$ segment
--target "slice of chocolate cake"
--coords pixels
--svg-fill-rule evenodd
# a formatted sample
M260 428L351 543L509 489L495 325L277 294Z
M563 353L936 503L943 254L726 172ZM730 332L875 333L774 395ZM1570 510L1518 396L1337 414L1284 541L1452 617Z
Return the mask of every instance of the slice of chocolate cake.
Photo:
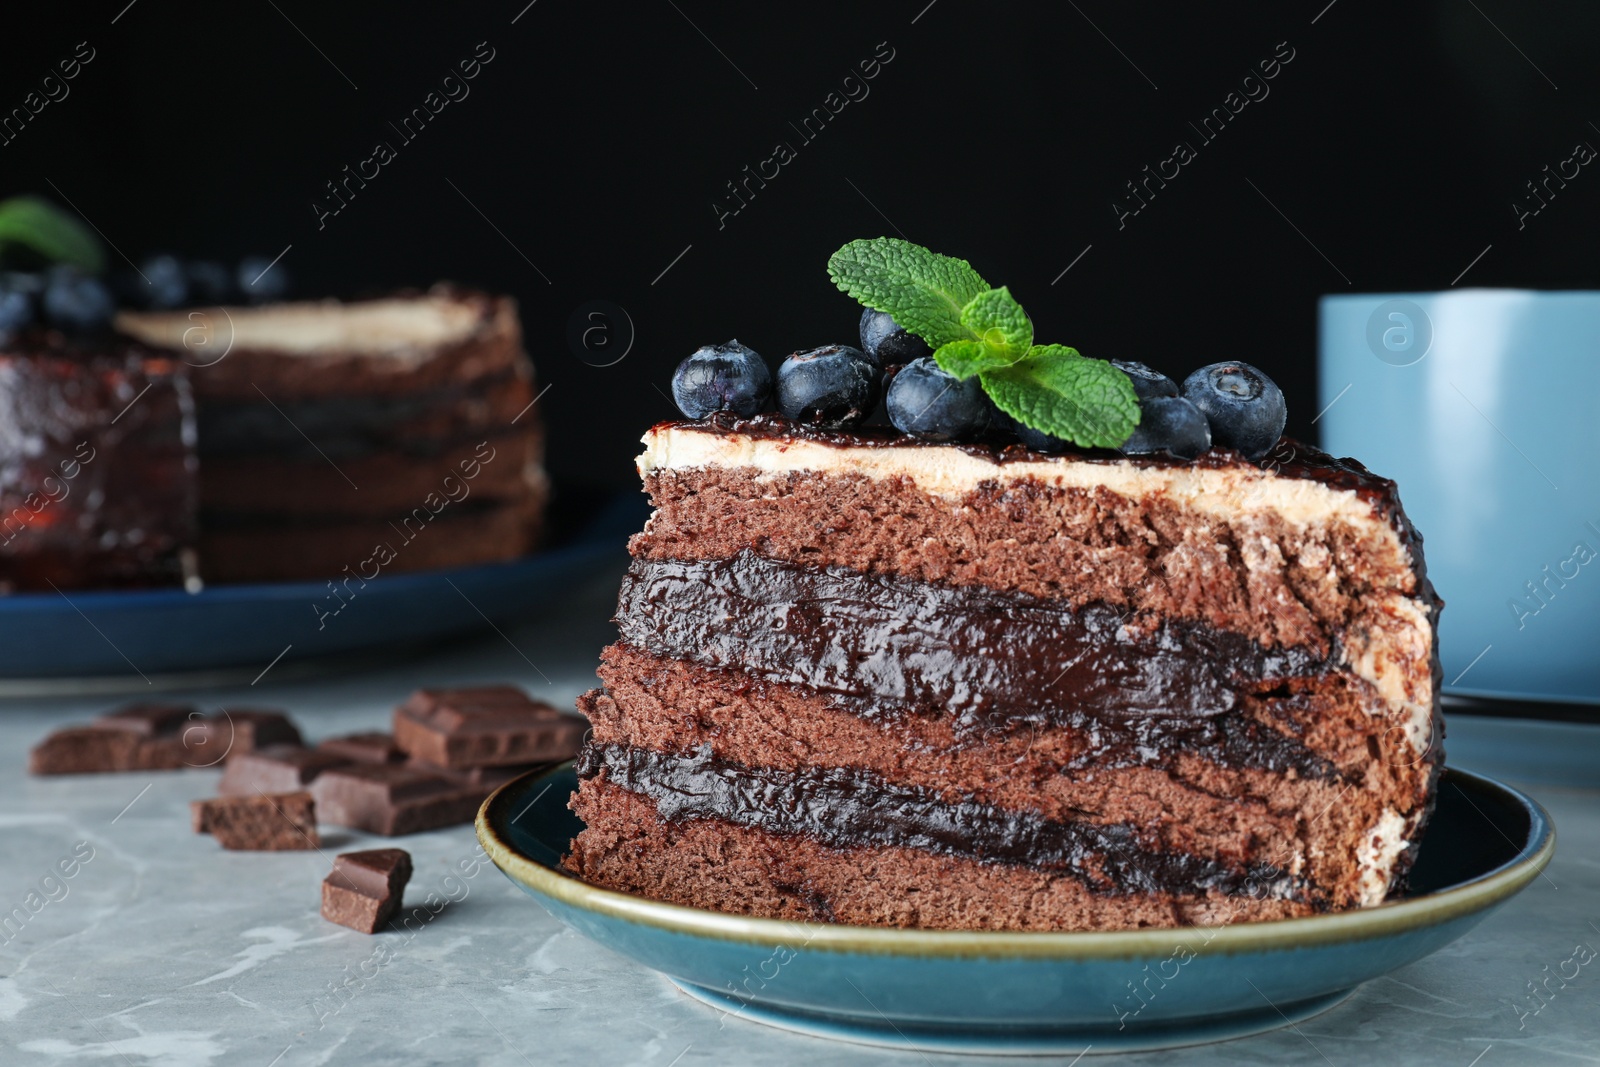
M512 559L532 549L540 530L548 485L542 468L543 434L514 300L440 285L428 292L355 302L324 301L117 316L118 328L147 342L183 352L191 364L199 410L203 568L208 580L224 582L338 577L367 563L389 573Z
M657 425L638 465L656 512L631 549L616 619L621 639L602 653L601 687L579 701L592 724L572 806L585 822L564 864L587 882L664 901L763 917L926 928L1088 930L1269 920L1379 904L1404 885L1441 767L1435 596L1393 483L1283 437L1284 397L1260 370L1235 362L1202 367L1180 385L1140 364L1103 364L1060 346L1032 346L1032 325L1006 290L989 289L967 264L883 238L846 247L831 265L839 285L868 304L860 349L836 345L793 354L773 377L754 352L736 342L704 348L680 365L673 394L692 421ZM853 428L872 412L891 351L913 362L886 376L890 428ZM758 414L771 391L783 416Z
M1391 482L1286 440L1263 464L1218 449L1194 464L1158 457L1046 456L1020 447L933 445L888 432L822 433L769 416L743 421L723 417L653 428L639 465L657 512L633 549L616 616L623 640L604 651L600 689L581 702L594 727L575 807L587 823L567 863L587 881L670 901L757 915L929 928L1095 929L1275 918L1381 903L1407 868L1437 770L1435 599Z

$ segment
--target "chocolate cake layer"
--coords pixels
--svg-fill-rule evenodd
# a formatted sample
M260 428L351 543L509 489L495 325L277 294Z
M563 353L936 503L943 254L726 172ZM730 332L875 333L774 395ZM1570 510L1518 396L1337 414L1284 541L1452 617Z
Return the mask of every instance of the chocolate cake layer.
M1334 564L1369 555L1376 523L1362 529L1332 524L1297 529L1273 514L1218 516L1198 513L1170 495L1130 496L1099 486L1052 487L1033 480L984 482L954 502L931 495L904 479L877 479L854 473L788 472L764 477L749 468L709 468L652 472L646 479L656 511L645 532L633 538L634 554L651 558L724 558L752 545L769 557L961 585L975 585L1069 601L1074 607L1097 602L1238 632L1264 644L1329 648L1339 632L1383 594L1411 595L1414 575L1397 555L1392 571L1340 577Z
M392 451L336 460L328 456L278 456L267 454L203 457L200 489L202 510L209 516L329 517L336 516L399 518L419 508L436 506L447 499L451 508L469 500L516 500L527 496L531 487L542 483L543 430L537 425L444 443L430 453Z
M1053 725L1085 716L1195 718L1220 714L1237 707L1240 688L1270 689L1292 679L1319 677L1334 670L1331 660L1304 649L1268 650L1241 636L1180 622L1138 628L1104 604L1071 611L1063 604L1030 596L779 562L745 551L723 560L635 560L623 581L616 618L623 640L652 654L717 667L737 667L764 679L807 686L867 715L944 711L969 730L1014 720Z
M596 778L582 783L572 806L588 826L563 862L576 876L595 884L687 906L780 919L921 928L1017 930L1097 930L1265 920L1312 914L1315 907L1303 901L1193 892L1122 895L1096 892L1072 874L980 861L910 848L884 846L838 849L804 836L785 836L716 819L661 820L651 800Z
M1176 755L1191 756L1217 768L1262 771L1311 781L1338 782L1344 777L1337 765L1307 745L1303 735L1338 704L1347 725L1370 727L1369 695L1342 678L1240 696L1237 707L1215 714L1122 717L1075 711L1043 725L1020 718L989 723L976 731L941 713L863 714L862 709L809 686L763 680L745 670L695 665L686 660L659 657L624 643L604 649L599 675L607 688L579 699L592 720L603 716L593 705L604 695L639 703L639 714L665 724L684 739L699 725L715 720L717 738L776 726L769 712L781 705L783 724L821 715L828 725L813 737L820 758L822 745L833 751L855 729L876 735L892 727L915 738L916 751L899 753L904 761L959 748L981 753L1012 737L1027 739L1029 753L1048 750L1061 771L1168 765ZM1359 759L1369 755L1364 743L1351 756ZM729 711L742 705L743 717Z
M641 470L685 464L681 456L675 460L656 451L661 443L681 434L728 438L737 452L754 460L762 444L796 454L782 469L830 469L834 464L814 461L810 446L836 450L846 460L861 460L863 453L877 457L869 465L892 471L898 465L895 452L937 452L943 460L952 450L982 463L1002 468L1085 464L1159 471L1179 476L1230 471L1318 483L1327 489L1351 493L1391 526L1408 549L1418 549L1416 565L1421 570L1420 537L1401 507L1395 482L1374 474L1354 458L1337 458L1292 438L1283 438L1261 458L1254 461L1231 449L1216 446L1192 460L1159 453L1131 455L1110 448L1048 454L1036 452L1013 440L949 444L914 437L887 426L828 429L767 413L745 418L719 411L705 419L658 423L644 439L652 449L640 458ZM1115 470L1102 470L1095 478L1112 484L1119 480ZM717 465L741 466L723 456Z
M237 526L215 521L201 534L200 564L207 581L217 583L279 581L311 578L332 581L346 595L366 580L382 575L516 559L535 548L542 530L545 493L539 489L525 501L482 506L446 507L426 520L404 515L397 520L352 518L302 522L253 520Z
M1073 876L1096 892L1120 894L1162 892L1203 895L1210 890L1272 898L1306 899L1306 888L1284 870L1260 864L1234 867L1190 854L1151 850L1135 826L1052 821L1031 814L970 801L948 803L924 789L894 785L860 772L825 766L790 773L718 760L707 747L687 756L637 748L588 744L580 755L576 767L581 780L603 774L606 782L651 799L661 820L716 819L782 836L802 835L834 849L890 846L993 863L1016 865Z
M209 462L216 458L265 454L284 459L320 460L362 457L377 451L394 450L414 455L436 455L445 445L468 438L479 439L511 429L533 400L534 392L526 364L474 380L431 391L400 394L354 395L275 401L265 395L249 400L211 400L199 413L199 449Z

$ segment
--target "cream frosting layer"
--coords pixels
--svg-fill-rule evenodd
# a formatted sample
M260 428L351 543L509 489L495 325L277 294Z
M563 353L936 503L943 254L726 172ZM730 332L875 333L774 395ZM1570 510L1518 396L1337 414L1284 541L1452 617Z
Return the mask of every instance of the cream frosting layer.
M1000 463L951 445L907 448L837 445L802 439L778 439L668 424L653 428L642 440L646 447L637 462L641 475L653 470L705 467L755 467L770 475L795 471L845 472L875 478L907 478L927 493L949 498L965 496L984 482L1034 480L1061 488L1099 487L1134 498L1159 494L1204 514L1228 517L1243 511L1272 511L1295 526L1342 520L1356 525L1387 524L1370 503L1351 490L1339 490L1308 479L1284 478L1258 468L1213 468L1187 465L1153 466L1130 460L1086 462L1062 456Z

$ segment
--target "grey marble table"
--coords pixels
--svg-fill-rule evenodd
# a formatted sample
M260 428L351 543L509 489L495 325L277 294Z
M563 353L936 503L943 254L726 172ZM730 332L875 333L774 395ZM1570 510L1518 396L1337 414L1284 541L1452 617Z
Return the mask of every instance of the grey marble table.
M328 924L318 916L319 887L333 852L379 845L382 839L330 829L323 854L234 854L189 831L188 801L213 794L218 771L39 779L23 774L27 749L54 726L103 711L117 697L10 699L0 706L0 846L0 913L24 904L31 892L44 902L14 937L0 930L0 1063L285 1067L333 1063L761 1065L932 1063L955 1059L822 1042L718 1015L676 991L665 979L564 929L483 860L469 826L405 838L416 864L408 906L434 892L446 902L420 929L368 937ZM1212 1064L1369 1063L1493 1067L1521 1063L1600 1062L1600 960L1569 980L1545 982L1582 943L1600 949L1600 730L1462 721L1451 724L1452 762L1521 781L1551 811L1559 830L1559 852L1546 877L1447 950L1361 989L1343 1005L1298 1027L1226 1044L1121 1059ZM596 581L565 603L543 607L541 621L385 667L305 676L287 662L259 682L191 694L202 707L228 703L289 708L311 737L386 726L390 708L416 685L511 679L561 704L589 685L597 650L608 640L616 574ZM1564 769L1545 775L1540 751Z

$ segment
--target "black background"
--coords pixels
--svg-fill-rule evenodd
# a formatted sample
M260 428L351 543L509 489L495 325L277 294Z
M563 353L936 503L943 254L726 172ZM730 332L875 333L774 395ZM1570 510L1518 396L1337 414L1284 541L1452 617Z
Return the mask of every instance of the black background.
M828 282L826 257L850 238L894 234L970 260L994 284L1007 284L1032 315L1040 342L1072 344L1091 357L1142 359L1174 375L1222 358L1243 358L1269 371L1289 394L1291 433L1314 439L1316 300L1320 293L1480 286L1599 287L1600 177L1588 167L1520 229L1512 204L1581 140L1600 147L1595 50L1600 13L1594 4L1459 0L1398 4L1361 0L1236 4L902 2L715 5L699 0L411 5L253 0L228 5L120 0L8 15L8 61L0 78L0 110L9 111L84 40L96 57L0 154L0 196L32 191L68 200L130 258L159 250L228 259L283 251L298 296L356 295L450 278L516 294L541 379L556 476L628 484L640 432L673 411L665 395L673 364L699 344L737 337L768 356L854 337L858 310ZM637 333L627 357L611 367L588 366L566 341L574 309L598 298L624 307ZM482 43L495 52L478 77L408 145L391 128ZM894 57L810 144L792 129L883 42ZM1276 51L1295 56L1209 145L1190 129ZM311 204L383 139L398 157L320 230ZM1120 228L1113 201L1183 139L1199 156ZM713 202L784 140L798 156L720 228Z

